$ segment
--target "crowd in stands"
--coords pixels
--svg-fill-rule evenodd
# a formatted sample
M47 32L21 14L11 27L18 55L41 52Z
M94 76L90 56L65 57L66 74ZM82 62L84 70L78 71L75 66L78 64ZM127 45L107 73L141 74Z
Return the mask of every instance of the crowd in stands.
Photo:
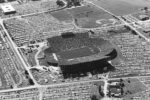
M48 39L49 44L52 48L53 50L51 51L55 52L58 52L64 50L68 50L72 48L79 48L85 46L84 41L82 40L87 39L88 39L88 34L74 34L73 36L64 38L61 36L59 36L51 38Z
M58 52L72 49L76 49L81 48L87 46L89 47L98 46L98 47L102 45L105 45L106 40L105 42L103 39L99 38L91 38L89 37L89 33L87 32L83 33L73 33L75 34L69 37L58 36L50 38L48 40L50 48L46 50L48 51L51 52L49 51L54 52Z

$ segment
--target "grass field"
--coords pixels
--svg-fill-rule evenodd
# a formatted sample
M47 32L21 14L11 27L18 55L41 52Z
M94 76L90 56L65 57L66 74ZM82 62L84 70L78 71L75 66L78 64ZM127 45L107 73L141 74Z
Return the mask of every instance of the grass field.
M146 7L144 6L150 7L150 1L146 0L92 0L93 3L104 8L109 11L119 16L124 15L125 15L137 12L139 10L142 8Z
M95 54L99 52L99 50L100 49L96 48L82 47L84 48L80 48L71 50L58 53L56 54L60 57L58 58L69 59L81 57L89 56Z
M71 15L70 13L69 15L69 12L65 10L60 10L62 11L59 11L51 13L52 16L56 18L60 21L68 22L69 21L73 21L73 19Z
M105 20L110 19L111 19L114 17L112 16L104 11L104 10L98 8L92 5L87 5L85 6L79 7L71 9L68 9L68 13L69 11L73 17L75 21L75 23L78 27L85 28L92 28L101 27L102 25L95 22L98 20L103 19L107 19Z
M82 18L86 17L91 18L103 19L107 19L112 18L112 16L103 10L98 8L93 5L86 5L88 6L83 6L71 9L68 9L68 11L74 16L72 17L78 18Z

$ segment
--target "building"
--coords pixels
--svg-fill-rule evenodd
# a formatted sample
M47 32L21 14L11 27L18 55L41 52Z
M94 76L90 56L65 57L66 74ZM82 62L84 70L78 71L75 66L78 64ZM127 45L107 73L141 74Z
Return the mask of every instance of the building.
M11 4L3 4L5 5L1 5L1 8L3 12L5 15L12 14L16 13L16 11L12 6Z
M140 20L143 21L149 20L149 16L145 15L139 15Z
M110 41L105 40L102 38L97 37L91 38L91 35L89 35L89 32L78 33L66 32L68 33L64 33L59 36L52 37L47 39L49 47L50 48L45 49L44 52L45 56L42 56L45 58L41 58L41 61L43 61L45 65L56 67L59 67L57 68L52 68L55 69L60 69L64 76L67 76L68 74L85 73L93 71L93 74L95 70L96 70L100 72L104 71L104 69L105 67L112 68L111 64L108 63L108 61L110 61L115 58L116 58L117 54L117 52L115 48L108 42Z

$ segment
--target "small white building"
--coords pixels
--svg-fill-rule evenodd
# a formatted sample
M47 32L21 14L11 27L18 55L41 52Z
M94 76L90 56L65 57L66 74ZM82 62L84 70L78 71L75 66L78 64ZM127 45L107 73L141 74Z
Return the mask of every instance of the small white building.
M1 5L1 10L2 8L3 13L7 15L7 14L11 14L16 13L16 11L11 4L3 4L5 5Z

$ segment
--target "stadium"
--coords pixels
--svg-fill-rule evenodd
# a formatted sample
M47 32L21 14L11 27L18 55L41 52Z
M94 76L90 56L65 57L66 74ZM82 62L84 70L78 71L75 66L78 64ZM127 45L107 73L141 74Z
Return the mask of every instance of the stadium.
M57 36L50 38L47 39L49 48L48 48L44 50L45 58L44 58L46 63L51 66L55 66L57 67L59 66L64 74L67 73L67 74L72 73L76 73L80 72L84 73L95 70L96 68L97 72L100 68L101 72L103 68L106 67L110 66L112 67L108 62L117 57L117 52L115 49L108 40L104 40L103 38L96 37L92 37L92 33L90 32L76 33L70 32L66 32L68 33L63 33L59 36Z

